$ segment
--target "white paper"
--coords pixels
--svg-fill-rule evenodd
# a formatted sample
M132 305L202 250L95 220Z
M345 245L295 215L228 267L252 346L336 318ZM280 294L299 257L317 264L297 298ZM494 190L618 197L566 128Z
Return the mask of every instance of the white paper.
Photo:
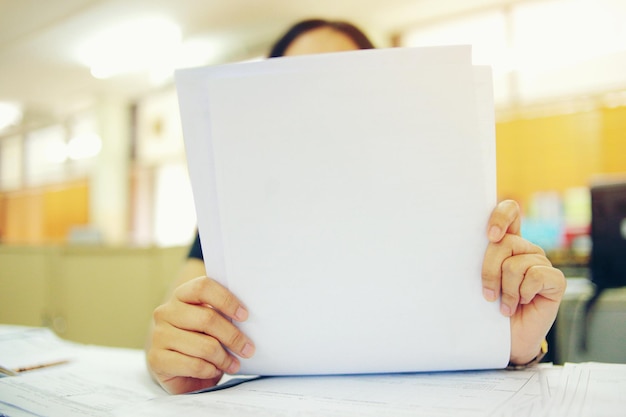
M300 377L284 377L256 380L222 391L159 399L120 409L116 415L137 417L146 416L156 417L174 415L196 416L217 415L225 417L250 415L257 416L395 416L429 417L498 416L533 416L526 411L541 405L541 392L539 388L538 369L518 372L497 371L380 375Z
M196 209L197 213L206 213L210 208L212 215L199 216L197 220L202 236L207 236L202 246L205 263L208 275L224 283L226 279L220 221L214 202L217 198L216 184L211 175L206 175L214 170L214 155L211 141L207 140L211 135L211 121L208 113L209 97L205 90L208 79L238 77L253 74L271 74L341 70L349 65L372 69L376 68L413 67L425 64L454 65L465 65L471 62L471 49L466 46L448 46L444 47L400 48L373 50L362 50L345 53L322 54L313 56L307 55L255 62L252 67L250 63L241 63L211 67L209 75L206 68L195 68L176 71L176 79L181 114L184 119L182 128L186 137L194 137L199 140L185 141L187 155L197 155L203 164L188 163L194 189ZM490 92L486 97L494 101ZM481 120L485 121L485 115L481 115ZM494 144L496 138L491 134ZM487 88L491 89L491 80Z
M48 328L30 328L19 326L2 326L0 329L0 365L8 369L16 370L20 368L27 368L66 361L70 361L74 358L76 354L71 343L64 341L57 336Z
M56 351L61 353L64 344L66 352L72 354L72 361L68 364L31 371L15 376L0 379L0 412L11 416L29 415L74 417L83 416L109 417L113 410L131 404L135 404L167 394L151 380L146 368L143 351L139 350L80 345L59 340ZM37 351L41 357L46 357L46 348L36 342L29 350L33 354ZM12 363L14 355L9 354L2 359ZM24 346L23 339L17 345Z
M623 415L626 405L626 364L614 364L592 363L573 364L567 363L564 367L552 401L546 411L545 415L552 417L611 417Z
M143 351L136 349L124 349L76 344L59 340L58 348L65 344L73 356L72 363L28 372L18 376L0 379L0 413L13 417L36 415L57 416L103 416L153 417L179 415L188 417L214 415L225 416L359 416L481 416L516 417L559 416L610 417L622 415L625 407L626 365L593 363L567 364L563 367L540 366L520 371L509 370L375 375L265 378L251 381L225 390L191 395L168 395L149 377ZM36 341L30 349L32 354L46 355L46 348ZM15 355L6 350L3 359L10 363ZM18 338L15 346L23 346L23 338ZM1 335L7 327L0 325Z
M510 350L509 321L499 314L497 304L482 299L480 272L486 243L486 222L495 202L495 160L493 128L489 128L493 110L489 72L471 65L467 48L442 48L439 59L436 48L418 49L391 51L333 54L239 65L177 72L177 82L183 127L206 267L209 275L227 285L249 307L250 319L240 327L254 340L257 350L253 358L242 361L241 373L271 375L397 372L495 368L506 366Z

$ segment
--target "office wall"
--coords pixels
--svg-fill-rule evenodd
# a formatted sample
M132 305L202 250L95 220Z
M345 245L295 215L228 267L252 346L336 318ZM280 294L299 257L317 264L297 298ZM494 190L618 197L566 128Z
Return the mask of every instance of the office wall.
M602 114L602 141L601 145L602 149L602 159L605 170L610 173L622 173L626 172L626 107L604 108Z
M36 244L65 242L71 229L74 227L87 225L89 221L89 189L87 181L73 181L65 183L19 190L0 194L0 239L3 243L16 244Z
M626 173L626 107L600 108L575 113L531 118L520 118L499 122L496 127L497 147L498 198L512 198L524 203L529 201L534 193L545 191L563 192L569 188L588 186L595 176L609 174Z

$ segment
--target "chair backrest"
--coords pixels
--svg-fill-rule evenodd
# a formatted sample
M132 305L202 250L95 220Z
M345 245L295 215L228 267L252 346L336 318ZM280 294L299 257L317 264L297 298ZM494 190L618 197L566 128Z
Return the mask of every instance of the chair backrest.
M597 183L591 186L591 200L592 212L591 231L592 247L590 267L592 282L600 289L621 287L626 285L626 180L613 182Z

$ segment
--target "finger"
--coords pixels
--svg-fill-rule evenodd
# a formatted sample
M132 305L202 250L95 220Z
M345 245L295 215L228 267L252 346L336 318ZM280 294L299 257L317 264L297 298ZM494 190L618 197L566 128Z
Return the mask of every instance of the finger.
M216 310L205 306L186 304L179 305L174 312L169 305L165 305L158 308L154 311L155 322L166 322L179 329L189 332L197 332L212 337L228 348L232 352L240 356L248 358L252 356L255 350L253 342L240 330Z
M528 272L535 266L541 265L550 266L548 259L538 254L524 254L510 257L505 260L502 265L502 290L500 310L503 315L510 317L515 313L522 298L520 294L521 287L526 279ZM530 279L536 279L534 275Z
M483 261L482 270L482 282L484 298L490 301L495 301L501 292L502 268L504 261L508 258L522 254L535 254L544 256L543 249L516 235L507 234L501 241L495 243L491 242L488 244Z
M566 281L561 271L552 267L540 265L529 268L520 288L521 296L529 300L529 304L524 308L524 314L517 314L511 317L511 328L512 346L510 359L514 363L526 363L536 354L539 341L543 339L548 332L554 321L559 309L559 302L562 298L565 291Z
M206 304L216 309L230 318L239 321L245 321L248 317L248 312L245 307L230 291L214 280L207 277L198 277L177 288L174 295L180 300L189 304Z
M203 334L175 329L175 331L171 332L173 337L168 337L164 348L171 351L175 351L187 356L195 357L203 360L213 365L218 369L227 373L235 373L239 370L240 364L236 358L228 353L217 339ZM191 376L197 377L194 375L186 375Z
M520 302L523 304L528 304L538 295L553 301L560 301L564 293L566 285L566 281L563 274L560 270L548 265L532 265L526 272L525 277L520 287Z
M504 200L498 204L492 212L488 221L487 234L488 237L491 242L498 242L508 233L520 236L521 222L521 211L518 203L512 200Z
M202 390L216 386L219 382L222 376L222 374L214 378L206 379L202 379L187 377L173 377L163 380L157 374L156 378L158 382L165 391L172 395L189 393Z
M222 372L211 363L196 357L184 355L177 351L165 350L157 350L149 358L150 363L155 374L158 376L159 380L164 382L173 377L188 377L206 380L221 377Z

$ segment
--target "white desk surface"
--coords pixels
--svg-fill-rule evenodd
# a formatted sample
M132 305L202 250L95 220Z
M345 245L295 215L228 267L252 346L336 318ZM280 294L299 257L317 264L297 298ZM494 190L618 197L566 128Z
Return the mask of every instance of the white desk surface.
M0 325L0 365L9 368L64 359L67 363L22 373L16 376L0 378L0 414L13 417L34 416L168 416L172 415L199 416L215 415L224 416L292 416L496 416L617 416L626 406L626 365L606 364L569 364L563 367L539 367L522 371L507 370L418 374L270 378L254 380L228 389L198 394L171 396L163 392L150 378L146 370L143 352L139 350L83 345L63 341L47 330Z

